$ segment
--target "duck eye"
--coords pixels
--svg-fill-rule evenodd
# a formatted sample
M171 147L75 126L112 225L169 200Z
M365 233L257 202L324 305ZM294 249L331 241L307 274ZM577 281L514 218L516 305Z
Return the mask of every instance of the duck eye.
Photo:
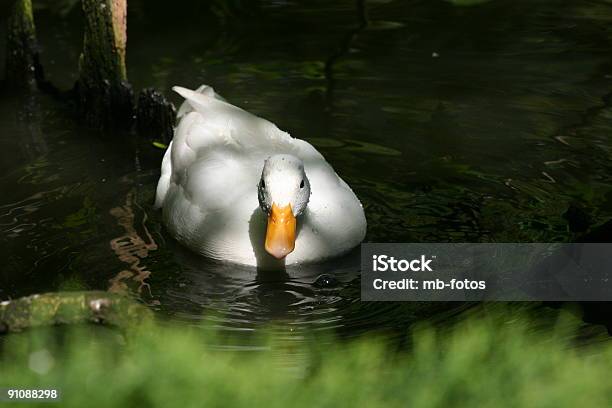
M305 184L303 179L302 179L300 184L300 188L304 188L304 186Z

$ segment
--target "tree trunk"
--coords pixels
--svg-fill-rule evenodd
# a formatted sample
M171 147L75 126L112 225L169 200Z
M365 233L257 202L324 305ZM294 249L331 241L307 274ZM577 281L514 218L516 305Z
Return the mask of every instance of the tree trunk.
M14 88L33 87L38 79L42 79L43 75L39 60L38 47L32 9L32 4L31 0L15 0L8 23L7 49L6 66L6 83L8 87Z
M90 124L95 126L114 127L128 127L131 123L133 115L133 91L127 79L125 60L127 36L127 0L82 0L82 4L85 22L83 51L80 57L79 66L79 77L77 85L80 112Z

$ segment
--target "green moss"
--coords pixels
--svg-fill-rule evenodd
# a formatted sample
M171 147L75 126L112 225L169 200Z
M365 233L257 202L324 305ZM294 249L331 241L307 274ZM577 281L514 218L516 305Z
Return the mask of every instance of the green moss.
M150 311L139 304L132 301L125 297L105 292L64 292L35 295L0 303L0 325L4 331L10 331L14 332L35 327L89 322L102 323L123 327L146 320L150 318Z

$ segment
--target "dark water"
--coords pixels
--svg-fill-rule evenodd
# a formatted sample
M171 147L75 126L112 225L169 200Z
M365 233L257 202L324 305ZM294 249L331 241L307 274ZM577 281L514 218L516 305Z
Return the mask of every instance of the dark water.
M193 87L205 82L230 101L272 121L290 133L315 145L363 201L369 224L367 241L477 242L566 241L612 218L612 110L605 101L612 88L612 7L608 1L494 1L471 7L460 7L446 1L310 1L306 7L289 1L263 1L247 7L237 2L214 1L213 11L199 2L176 0L171 8L135 0L130 3L128 56L129 76L136 89L152 85L169 95L174 84ZM190 254L167 236L152 203L163 151L129 134L107 134L75 124L70 109L42 95L0 96L0 300L47 290L108 289L132 293L164 315L196 326L207 320L230 331L251 332L272 323L297 343L311 330L332 330L348 337L369 329L402 332L417 319L448 315L447 305L359 303L358 252L328 264L305 267L282 274L259 274L253 269L212 262ZM46 74L58 87L69 88L74 81L81 38L79 10L60 13L42 1L36 16Z

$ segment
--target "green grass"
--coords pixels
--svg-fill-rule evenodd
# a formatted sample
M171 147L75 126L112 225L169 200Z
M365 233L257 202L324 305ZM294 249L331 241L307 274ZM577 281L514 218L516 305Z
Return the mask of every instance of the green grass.
M60 336L49 336L34 332L11 335L4 339L0 369L0 386L42 387L49 386L60 388L63 394L62 406L73 407L291 407L446 407L450 406L509 407L588 407L609 406L612 399L612 382L608 380L612 367L612 346L606 342L578 347L571 342L572 336L564 322L542 331L528 317L518 317L510 313L500 312L472 317L446 329L422 327L414 329L411 344L406 351L397 351L384 343L381 338L365 337L358 340L345 341L312 338L305 346L299 346L273 335L259 341L260 351L223 351L213 345L229 341L207 331L164 325L149 326L123 335L110 329L96 328Z

